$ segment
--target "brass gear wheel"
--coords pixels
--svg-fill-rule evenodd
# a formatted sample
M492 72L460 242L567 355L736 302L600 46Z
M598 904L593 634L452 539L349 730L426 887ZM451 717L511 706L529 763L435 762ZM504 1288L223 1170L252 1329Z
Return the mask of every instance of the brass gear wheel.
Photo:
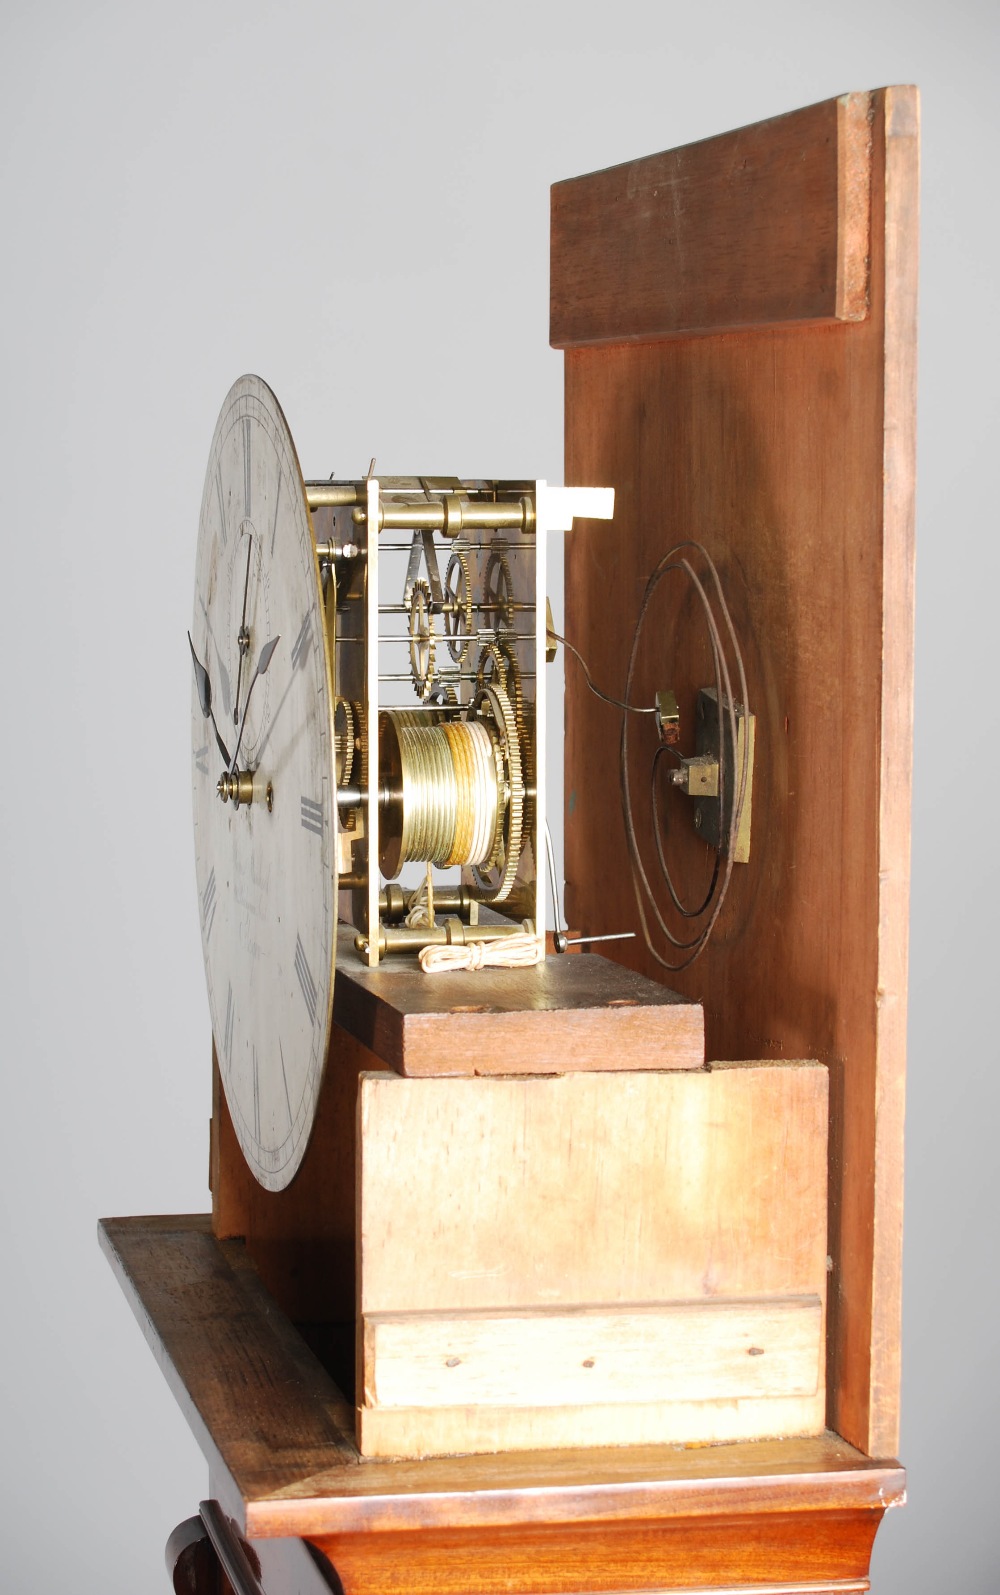
M367 788L368 780L368 752L367 725L362 701L352 701L352 706L355 730L355 764L352 768L357 777L357 784L363 789Z
M339 697L335 700L334 719L335 770L338 789L350 786L353 777L357 777L357 783L363 790L367 785L367 744L365 733L363 706L361 702ZM345 831L354 831L357 823L357 811L353 810L341 816L341 825Z
M487 877L485 870L474 868L473 872L488 904L504 902L512 889L520 860L522 845L525 789L522 774L519 738L512 705L506 691L499 685L489 685L476 692L469 715L475 715L485 708L493 722L502 759L502 769L498 766L498 785L505 788L506 801L503 820L498 829L498 843L491 862L499 871L500 879L497 885Z
M449 604L455 606L445 611L445 629L448 649L452 659L459 664L464 663L473 637L473 610L471 569L466 548L456 544L449 559L445 576L445 591Z
M535 807L533 794L535 785L535 751L533 735L529 734L521 683L520 671L514 650L500 638L488 643L481 651L477 665L476 684L477 690L498 682L512 702L518 735L525 792L522 821L522 837L534 843Z
M456 688L450 683L442 682L439 678L427 700L429 706L439 707L445 709L459 707L459 700Z
M349 786L354 765L356 750L357 724L352 701L339 696L335 701L334 718L336 773L338 787Z
M426 580L419 578L412 583L409 610L409 653L412 680L417 697L425 703L429 697L435 681L435 635L430 587Z
M513 582L507 555L509 545L505 539L497 538L493 541L486 567L484 586L484 605L494 616L494 630L499 634L503 628L511 629L513 621Z
M476 674L476 687L479 692L486 686L499 684L511 701L523 754L525 730L523 697L520 672L514 652L504 641L498 639L488 642L480 652Z

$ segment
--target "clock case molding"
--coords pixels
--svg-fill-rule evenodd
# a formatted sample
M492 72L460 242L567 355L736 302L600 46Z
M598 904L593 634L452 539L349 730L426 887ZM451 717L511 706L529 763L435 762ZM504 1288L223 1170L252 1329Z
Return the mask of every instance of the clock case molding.
M265 1193L243 1166L216 1077L212 1127L212 1220L107 1220L103 1242L211 1461L213 1490L248 1537L306 1537L336 1565L344 1589L468 1589L472 1557L478 1588L595 1589L865 1590L872 1539L884 1509L904 1498L897 1446L911 731L918 102L912 87L847 96L695 145L555 185L552 196L551 343L566 351L566 480L615 486L614 555L595 537L567 543L566 628L600 682L619 679L643 582L665 547L691 534L711 547L748 657L749 698L758 717L751 862L737 871L714 939L694 969L667 977L682 994L703 999L708 1058L817 1059L829 1074L827 1435L680 1451L646 1446L401 1463L358 1460L343 1399L305 1342L332 1368L347 1350L330 1336L330 1280L354 1281L354 1257L321 1222L326 1190L354 1179L354 1168L322 1159L324 1128L353 1096L379 1030L356 1035L358 1006L338 969L334 1040L357 1064L329 1071L311 1153L288 1192ZM566 880L569 923L629 922L634 914L625 847L608 822L620 804L607 732L571 665L566 668ZM680 594L656 630L670 625L682 717L702 683L696 620ZM639 943L617 955L645 975L663 975ZM275 1403L272 1385L285 1363L292 1399Z

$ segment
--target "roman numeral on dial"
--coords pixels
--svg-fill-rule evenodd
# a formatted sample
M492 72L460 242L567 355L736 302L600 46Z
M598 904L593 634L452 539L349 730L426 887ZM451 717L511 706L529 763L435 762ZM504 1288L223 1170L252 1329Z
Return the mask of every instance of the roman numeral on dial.
M213 868L202 892L201 899L202 919L206 941L210 936L216 908L216 876Z
M303 827L317 835L322 836L324 827L324 816L321 804L302 795L301 802L301 823Z
M299 668L305 661L311 642L311 627L312 617L311 612L307 611L304 617L299 631L291 652L291 657L293 668Z
M216 472L216 485L221 527L220 534L223 548L227 547L228 532L225 509L225 498L221 474L221 467L217 465Z
M252 1050L253 1072L255 1134L258 1145L261 1137L260 1114L259 1072L257 1049L254 1045Z
M244 516L248 521L251 517L251 421L249 417L244 417L243 422L244 456Z
M294 963L296 973L311 1023L315 1024L317 1011L318 993L300 937L297 935Z
M272 557L274 552L276 536L278 524L278 513L282 481L282 476L279 471L275 496L274 515L270 545L270 553Z
M231 982L228 988L225 1027L223 1042L223 1049L227 1062L231 1064L234 1022L235 1016L235 1004Z
M289 1125L293 1126L293 1120L288 1087L287 1076L283 1054L283 1047L279 1037L279 1054Z

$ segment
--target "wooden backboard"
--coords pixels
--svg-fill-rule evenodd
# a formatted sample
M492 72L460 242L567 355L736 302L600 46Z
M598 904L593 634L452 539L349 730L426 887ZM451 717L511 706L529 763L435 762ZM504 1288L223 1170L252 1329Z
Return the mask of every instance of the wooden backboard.
M906 86L847 96L708 141L555 185L552 196L551 338L566 351L566 481L615 487L616 521L566 539L566 632L606 691L620 694L644 581L666 549L688 537L704 542L718 564L747 659L750 705L758 718L751 861L738 867L714 938L700 960L669 983L704 1000L709 1058L815 1057L829 1065L831 1086L829 1355L830 1426L871 1456L893 1454L897 1441L911 726L918 99ZM619 805L617 713L594 700L571 660L566 685L566 900L569 923L597 932L637 920ZM703 624L682 585L658 595L639 660L635 701L673 686L689 726L696 690L712 681ZM669 813L671 857L689 888L705 877L706 854L676 793ZM667 979L640 941L621 944L621 961ZM640 833L650 857L651 822L644 812Z

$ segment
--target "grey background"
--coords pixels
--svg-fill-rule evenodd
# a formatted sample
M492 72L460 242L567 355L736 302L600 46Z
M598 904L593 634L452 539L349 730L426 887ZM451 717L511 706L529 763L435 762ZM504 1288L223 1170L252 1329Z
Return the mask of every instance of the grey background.
M874 1559L876 1594L996 1590L1000 1533L993 1501L997 1282L995 1155L997 1104L995 849L996 696L991 673L997 567L996 6L985 4L651 4L348 6L341 4L6 4L0 15L2 682L2 1312L0 1319L0 1586L15 1591L163 1590L162 1543L205 1490L202 1460L95 1243L98 1214L205 1209L209 1105L208 1019L196 918L190 832L187 627L202 476L217 409L236 374L259 370L283 401L307 472L361 473L374 453L384 471L561 476L561 358L546 347L549 181L677 144L852 89L916 80L923 89L924 131L916 753L903 1439L912 1503L883 1524Z

